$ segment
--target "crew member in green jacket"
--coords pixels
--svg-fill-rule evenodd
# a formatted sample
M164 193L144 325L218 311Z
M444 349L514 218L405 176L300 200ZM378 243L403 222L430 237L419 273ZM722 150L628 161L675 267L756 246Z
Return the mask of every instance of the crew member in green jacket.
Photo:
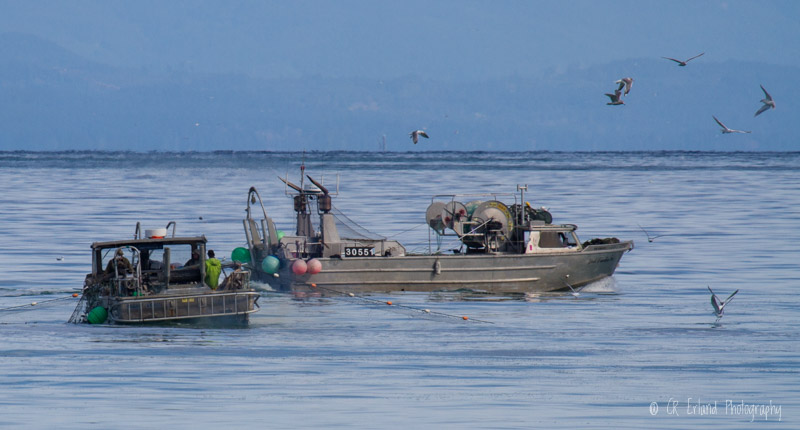
M215 258L215 254L213 250L209 250L207 254L209 258L205 262L205 282L212 290L216 290L219 284L219 278L221 271L221 262Z

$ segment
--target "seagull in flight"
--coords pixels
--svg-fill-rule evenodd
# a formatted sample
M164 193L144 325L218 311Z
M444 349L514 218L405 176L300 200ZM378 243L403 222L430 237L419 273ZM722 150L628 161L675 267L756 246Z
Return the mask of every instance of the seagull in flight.
M665 235L660 235L650 236L649 234L641 225L637 224L642 231L644 232L647 237L648 241L652 243L656 238L662 237Z
M678 63L678 65L682 67L687 65L688 62L705 54L701 53L688 59L684 61L679 60L674 58L666 57L661 57Z
M718 119L713 115L712 116L717 123L722 127L722 131L720 131L724 134L735 133L751 133L751 131L745 131L741 130L731 129L726 126Z
M605 95L609 97L611 101L611 102L607 103L607 105L621 105L625 103L620 99L621 95L621 92L618 88L618 90L615 90L614 94L605 93Z
M770 94L764 89L763 85L760 85L762 90L765 94L765 98L760 101L764 104L753 116L757 116L762 113L771 108L774 109L775 107L775 103L772 98Z
M429 138L425 131L421 130L416 130L409 133L409 134L414 144L417 144L419 140L419 136L421 136L425 138Z
M628 77L624 77L614 82L620 85L619 86L617 90L622 90L623 86L625 89L624 95L626 95L630 92L633 82L633 78Z
M730 301L739 291L738 289L735 291L723 301L720 301L715 294L710 288L710 286L706 286L711 293L711 304L714 309L714 313L717 317L717 322L723 316L724 308Z

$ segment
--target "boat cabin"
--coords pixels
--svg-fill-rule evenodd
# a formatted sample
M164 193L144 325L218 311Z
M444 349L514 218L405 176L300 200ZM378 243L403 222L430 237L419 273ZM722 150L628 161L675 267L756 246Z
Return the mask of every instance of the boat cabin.
M92 277L98 281L117 281L110 294L119 296L146 295L152 293L158 293L172 286L201 286L205 277L206 241L205 236L195 237L151 238L92 243Z
M233 262L220 266L221 273L226 278L218 285L210 280L206 281L206 240L205 236L180 237L166 237L166 229L148 230L142 238L138 224L134 239L102 242L96 242L91 245L92 257L92 271L86 277L82 297L69 321L97 324L107 321L130 324L184 320L197 320L221 322L246 323L250 313L257 311L259 294L250 288L250 272L242 269L240 264ZM212 287L205 282L213 282Z

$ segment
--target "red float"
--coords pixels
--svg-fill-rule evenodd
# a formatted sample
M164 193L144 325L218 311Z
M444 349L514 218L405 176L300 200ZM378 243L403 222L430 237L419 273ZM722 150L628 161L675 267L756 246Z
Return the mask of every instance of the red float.
M292 263L291 269L294 274L299 276L304 275L307 271L307 265L305 261L300 259L298 259Z
M307 269L309 274L314 275L320 273L322 269L322 265L320 261L316 259L310 259L307 263Z

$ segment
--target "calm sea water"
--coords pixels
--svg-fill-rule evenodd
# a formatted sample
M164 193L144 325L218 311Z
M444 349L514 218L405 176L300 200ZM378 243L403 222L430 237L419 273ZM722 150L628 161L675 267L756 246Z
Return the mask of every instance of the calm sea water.
M161 227L174 220L182 234L205 234L219 256L244 243L241 221L249 186L257 186L279 228L291 231L293 211L277 175L299 180L300 153L4 153L0 154L0 426L12 428L535 428L798 428L800 418L800 153L306 153L307 173L339 188L334 205L370 231L398 239L411 249L428 246L424 215L431 195L447 193L514 192L517 184L528 184L527 201L550 208L557 222L578 223L581 239L613 236L636 241L613 278L590 286L577 297L567 294L520 298L486 298L452 294L373 295L411 308L387 307L356 298L297 299L265 290L248 329L223 329L170 326L130 327L67 325L90 262L90 242L132 237L137 220L146 228ZM717 325L711 310L707 285L723 296L740 290ZM639 226L660 237L649 243ZM457 316L428 315L413 308Z

